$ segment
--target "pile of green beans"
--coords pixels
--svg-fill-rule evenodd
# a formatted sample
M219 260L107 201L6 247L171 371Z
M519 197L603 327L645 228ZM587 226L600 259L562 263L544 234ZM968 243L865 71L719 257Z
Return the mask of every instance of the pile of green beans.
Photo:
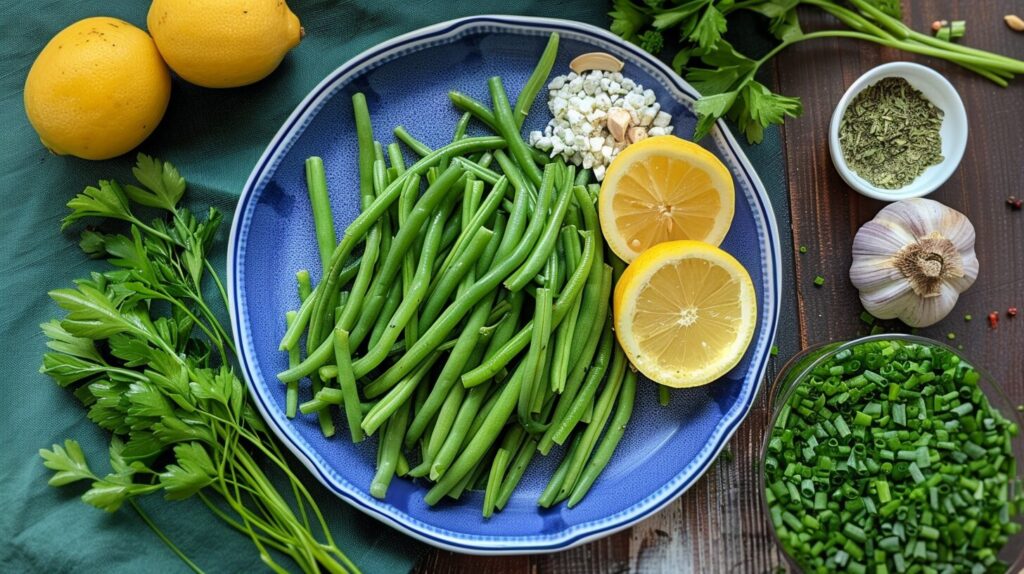
M765 495L774 529L786 553L806 572L938 573L943 572L1004 573L1008 566L999 560L1000 551L1021 528L1020 513L1023 503L1012 444L1020 429L992 406L979 386L981 374L949 349L924 343L885 339L864 342L838 351L797 382L774 420L764 459Z
M321 283L313 289L307 271L298 271L301 306L290 313L280 349L289 353L289 368L277 376L287 387L287 416L316 415L326 436L335 433L332 409L339 410L353 442L378 435L377 472L369 488L372 495L383 499L394 476L416 477L432 483L424 498L432 506L447 496L456 499L468 489L484 489L483 516L488 517L505 506L535 455L548 455L555 445L566 445L564 456L538 503L546 507L566 500L570 507L580 502L608 462L623 435L633 409L637 378L612 334L609 308L612 283L625 267L604 245L595 207L598 186L589 183L591 173L539 155L522 140L520 129L533 101L546 83L558 50L558 35L553 33L534 72L513 105L499 77L489 80L491 107L456 91L450 94L453 105L464 111L450 144L433 151L400 126L392 131L397 141L385 147L375 139L364 95L352 97L358 139L361 211L336 243L323 162L314 156L307 161L306 174L323 269ZM497 135L469 138L465 132L474 119ZM309 377L313 396L299 405L299 380ZM400 142L420 159L408 165Z

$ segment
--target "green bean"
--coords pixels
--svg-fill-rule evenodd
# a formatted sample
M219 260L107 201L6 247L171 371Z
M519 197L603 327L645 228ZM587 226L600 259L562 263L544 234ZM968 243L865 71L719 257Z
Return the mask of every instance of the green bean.
M461 223L462 225L461 231L465 231L470 222L478 209L483 196L485 186L483 181L467 179L467 188L464 193Z
M576 187L586 187L589 183L592 170L586 169L580 169L577 174L573 185Z
M469 242L466 248L447 270L440 277L423 306L420 316L420 323L425 324L431 324L442 311L450 296L462 280L476 265L483 252L494 235L492 231L486 228L480 228Z
M392 317L399 306L403 298L402 286L396 281L389 292L389 296L375 322L369 336L368 344L369 348L375 347L378 343Z
M380 141L374 139L373 143L374 161L384 162L385 160L384 149Z
M517 99L513 113L516 127L521 128L538 94L547 83L547 79L554 64L558 52L559 38L558 33L552 33L544 50L534 70L521 91Z
M386 359L388 351L397 340L404 327L415 314L418 307L425 296L429 283L435 257L440 244L442 232L448 209L442 208L435 212L427 231L423 248L413 280L406 294L381 335L380 340L361 357L353 362L352 367L356 377L361 378L378 366ZM382 277L378 277L377 281L387 281Z
M569 312L576 299L580 294L589 274L597 249L593 235L589 230L583 233L585 242L583 255L577 268L569 278L554 306L552 314L552 328L557 327ZM463 385L471 387L491 378L524 349L530 340L532 329L532 320L504 345L487 358L479 367L463 375Z
M439 271L439 276L431 287L432 292L436 287L436 283L465 248L470 239L476 234L476 230L480 229L493 215L497 211L508 185L507 179L500 179L494 186L460 235L444 260Z
M309 414L322 411L332 405L341 405L344 403L343 392L340 388L325 387L316 392L313 399L299 405L299 411L303 414ZM360 412L364 415L370 411L375 403L360 403Z
M579 422L588 403L592 402L601 381L606 372L613 373L626 361L620 347L615 342L610 325L605 326L595 362L588 372L582 387L564 417L553 424L554 432L551 439L558 444L563 444ZM609 368L609 358L612 362Z
M522 368L518 370L500 392L499 398L476 434L470 436L469 443L451 466L423 498L427 504L434 505L479 463L501 432L508 418L514 410L522 382Z
M461 450L468 437L473 436L470 430L474 426L483 405L483 413L488 413L485 403L490 392L489 386L481 385L467 391L467 395L460 407L453 425L439 450L429 461L429 467L423 476L430 475L434 481L444 473ZM495 401L499 393L492 393ZM490 403L491 409L494 403ZM485 418L486 414L480 416Z
M476 163L464 158L459 157L454 159L455 162L460 164L468 173L471 173L483 181L493 185L500 179L502 175L488 168L483 167Z
M524 374L518 401L518 415L520 423L525 426L532 420L532 412L542 373L545 368L545 362L551 331L552 307L553 307L551 290L546 288L539 288L536 293L535 313L532 323L532 332L531 341L528 353L524 361Z
M301 302L304 304L311 301L316 290L312 288L309 272L305 270L300 270L296 275L298 294ZM318 413L318 423L324 436L329 438L335 434L335 428L333 420L330 412L324 412ZM311 388L314 394L318 392L322 389L322 381L315 372L309 374L311 384ZM291 347L300 351L297 344ZM292 384L298 384L296 379Z
M451 385L448 395L437 415L427 446L427 456L431 461L436 455L448 434L451 430L466 393L465 388L460 385Z
M627 363L621 350L616 348L616 358L623 356L622 360L613 360L600 396L595 404L593 419L587 426L582 435L580 445L571 463L565 479L560 489L556 500L560 501L569 497L604 428L611 411L615 398L619 395L619 390L622 385Z
M494 76L489 79L488 84L494 110L494 115L497 125L497 131L505 140L512 155L526 174L528 178L535 185L540 185L542 177L541 173L533 159L528 146L522 139L511 108L500 76Z
M456 125L453 137L453 142L461 139L465 136L468 126L473 116L470 112L465 112L460 118Z
M525 190L516 190L513 205L509 212L509 219L505 234L499 247L495 259L501 261L514 251L519 243L525 230L528 226L529 214L535 207L537 201L530 198L529 193ZM542 181L541 192L542 196L544 185ZM547 197L550 197L550 190Z
M594 323L602 324L603 319L597 320L597 314L606 314L610 292L602 300L600 297L604 257L604 249L599 249L595 254L595 262L584 293L584 301L581 305L581 323L577 331L581 337L574 337L571 353L572 357L578 357ZM585 228L599 234L600 226L595 208L590 197L582 187L574 185L573 192L576 200L575 204L579 207L583 215Z
M514 293L525 287L542 268L550 256L558 239L562 222L570 200L573 196L571 185L564 185L542 235L531 255L504 283L505 287ZM570 166L568 173L571 177L574 168Z
M418 178L414 178L416 182L403 189L398 202L398 218L400 227L406 224L413 208L419 191ZM402 263L402 285L401 292L403 297L407 296L414 279L417 262L417 249L410 249L405 253ZM407 324L405 330L405 336L408 344L412 344L419 337L418 320L414 315ZM389 317L393 315L394 309L389 312L385 309L383 313Z
M553 505L560 489L564 482L576 450L581 440L577 437L570 446L562 460L538 500L538 505L545 508L548 508Z
M353 374L349 349L348 333L340 327L334 329L334 350L336 362L338 369L338 382L344 398L344 408L351 436L353 442L360 442L365 438L361 427L362 415L359 406L359 398L356 386L356 380Z
M480 337L479 328L484 325L493 303L494 294L492 293L474 309L467 321L433 386L422 408L417 412L409 431L407 440L413 442L419 438L428 421L432 420L441 407L451 388L459 379L477 346ZM370 393L379 393L376 381L366 388L367 396L375 396ZM387 390L382 385L381 390Z
M520 447L508 470L507 476L501 485L495 504L498 510L503 509L507 503L526 470L536 451L537 440L533 436L524 442Z
M371 495L379 499L383 499L394 476L409 415L410 405L407 400L389 420L380 442L381 446L381 454L375 475L371 482L370 491Z
M293 419L296 415L298 392L298 381L293 381L286 384L286 416ZM293 367L301 361L300 350L296 345L288 350L288 357L289 367ZM289 326L295 322L297 315L296 311L288 311L286 314L286 324Z
M311 296L302 301L295 322L288 327L279 345L279 350L286 351L297 346L299 341L309 322L316 298ZM357 257L344 268L339 276L339 287L343 287L356 276L362 257ZM301 270L297 273L306 273L306 282L309 282L309 270ZM311 295L318 293L319 286L311 290Z
M432 151L430 147L418 140L407 131L403 126L399 125L393 129L393 133L396 138L407 145L413 152L422 157L428 156Z
M387 155L392 168L396 170L396 174L400 176L405 171L406 167L405 161L399 143L393 142L387 146Z
M398 457L395 469L395 474L399 477L404 477L408 475L410 469L408 461L405 456L403 452L399 449Z
M441 353L435 353L420 365L410 374L401 381L384 397L375 405L362 421L362 429L368 434L372 434L385 422L405 403L409 400L416 388L422 381Z
M478 479L484 477L484 471L488 469L489 465L485 464L486 461L492 460L496 453L497 444L483 457L481 457L481 461L476 464L473 469L448 492L446 496L448 496L454 500L458 500L466 489L472 489L478 483Z
M387 388L407 373L421 361L453 330L466 314L482 299L494 290L502 280L528 256L540 234L542 221L536 217L527 228L522 239L512 252L505 259L498 259L493 267L482 277L461 297L450 305L411 348L380 377L381 384ZM538 199L538 205L546 205L550 197L550 185L541 187L546 190Z
M503 173L509 180L513 187L516 191L523 190L527 192L527 196L531 203L535 200L536 194L536 188L529 180L513 159L500 150L494 153L494 157Z
M580 476L568 500L568 507L572 508L581 501L608 463L623 436L632 413L636 393L637 373L631 369L627 369L622 387L619 394L615 412L608 429L596 450Z
M375 275L373 288L368 293L365 304L359 309L360 320L370 324L375 320L385 302L391 284L400 269L406 253L421 234L422 227L431 216L435 209L448 195L452 187L463 172L458 166L452 166L427 189L417 202L407 219L406 224L401 226L392 241L392 252L379 266ZM351 340L354 347L359 347L362 337ZM432 271L433 259L425 271L428 278ZM435 248L440 247L440 234ZM418 269L424 267L420 261ZM364 334L367 330L363 329L359 334ZM443 226L437 232L443 231ZM362 374L366 373L357 368Z
M601 280L597 289L596 306L588 306L586 300L581 307L581 325L586 315L593 315L594 320L589 329L589 333L582 332L579 324L575 334L584 335L585 341L578 354L572 353L575 363L567 378L565 388L562 392L552 420L558 421L563 419L571 406L591 366L592 361L604 334L611 327L605 321L608 311L608 300L610 295L612 280L612 269L602 264L598 274ZM552 425L540 441L538 447L541 453L546 455L554 444L553 437L556 425Z
M498 132L498 127L494 115L486 105L468 95L458 91L453 90L448 93L450 99L457 108L471 114L477 119L486 125L494 132Z
M331 255L337 242L327 187L326 175L322 158L315 156L307 158L305 164L308 191L313 214L314 226L323 269L328 267Z
M572 358L571 352L571 344L578 318L583 298L578 297L565 320L559 325L555 336L554 353L550 377L552 391L559 393L564 391L568 375L569 363Z
M492 516L502 479L509 462L510 455L508 451L502 448L499 448L492 462L485 492L482 512L483 518L488 518Z
M465 138L432 152L408 168L398 179L391 183L382 195L368 208L363 210L346 229L332 256L330 269L325 273L322 282L325 286L323 293L329 294L317 297L309 328L309 346L318 345L321 341L323 325L328 318L328 310L332 309L331 295L337 287L338 275L350 253L397 198L407 179L412 176L420 175L444 157L452 157L482 150L494 149L505 144L501 138L483 137L481 138Z

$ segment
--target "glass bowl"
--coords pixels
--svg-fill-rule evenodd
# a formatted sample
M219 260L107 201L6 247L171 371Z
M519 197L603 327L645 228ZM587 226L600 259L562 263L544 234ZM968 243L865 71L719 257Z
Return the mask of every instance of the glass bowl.
M802 568L796 560L789 555L771 520L766 492L767 487L765 461L774 427L782 408L789 400L801 381L818 366L826 362L840 352L870 342L895 340L941 348L953 353L974 368L981 376L978 386L984 393L992 408L999 411L1001 415L1021 429L1011 442L1012 451L1016 461L1016 480L1010 482L1010 499L1018 492L1024 479L1024 421L1012 402L997 382L960 351L941 342L920 336L900 334L882 334L864 337L850 341L840 341L809 347L791 358L780 371L769 390L769 409L771 413L761 450L758 468L759 474L758 482L763 516L769 525L775 543L784 557L791 572L803 572ZM997 557L1008 566L1007 572L1018 573L1024 571L1024 528L1009 538ZM1020 512L1012 520L1024 526L1024 513Z

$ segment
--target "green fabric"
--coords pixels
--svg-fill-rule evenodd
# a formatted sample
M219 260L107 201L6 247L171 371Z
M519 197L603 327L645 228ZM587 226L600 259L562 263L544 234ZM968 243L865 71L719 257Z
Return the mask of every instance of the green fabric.
M76 246L77 233L59 231L67 200L84 187L106 177L128 182L133 155L97 163L52 155L44 150L23 114L22 93L23 81L36 54L53 34L78 19L99 15L115 16L145 28L145 2L54 1L25 0L0 5L0 160L3 236L0 252L0 323L3 327L0 360L4 394L0 410L0 556L5 572L182 572L187 570L129 509L110 515L77 501L82 487L49 488L37 450L70 437L78 439L95 466L103 468L107 436L88 420L74 397L37 372L45 342L37 325L61 313L45 294L101 266L85 259ZM139 149L175 163L190 184L185 203L198 212L215 205L229 219L237 197L251 169L267 143L299 101L323 77L352 56L386 39L436 22L477 13L514 13L573 18L605 27L607 4L591 0L514 2L489 0L424 2L342 1L299 2L290 3L306 29L306 38L268 79L240 90L207 90L175 79L170 106L161 126ZM158 524L200 567L212 572L263 571L251 542L210 515L197 501L171 503L152 497L142 504ZM301 470L327 514L340 547L366 572L399 572L408 570L426 547L347 507ZM780 214L785 201L777 130L773 130L752 157L770 188ZM218 244L223 253L228 231L225 223ZM214 263L223 270L223 254Z

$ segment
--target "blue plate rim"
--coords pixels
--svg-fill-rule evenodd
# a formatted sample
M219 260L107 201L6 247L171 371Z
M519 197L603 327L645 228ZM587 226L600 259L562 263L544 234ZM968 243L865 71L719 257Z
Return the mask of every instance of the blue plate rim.
M236 207L228 241L227 282L232 331L238 350L239 365L258 409L275 434L324 486L359 510L429 545L461 553L489 555L539 553L564 550L622 530L657 512L692 486L706 471L749 412L763 381L780 314L781 254L777 224L771 202L755 170L724 123L719 120L709 136L732 155L722 160L735 162L734 168L740 170L753 187L752 212L767 231L761 254L764 277L764 304L766 326L755 341L754 355L736 404L726 413L697 457L669 482L633 506L609 516L553 533L524 536L469 535L440 529L424 523L371 496L365 490L341 478L317 456L311 456L305 443L279 411L272 409L250 365L251 337L243 337L242 321L246 315L239 275L249 221L252 215L251 202L262 182L272 177L280 157L286 153L336 87L342 87L350 77L399 56L402 52L464 34L471 28L496 29L514 33L555 31L587 37L600 43L610 43L663 76L665 87L693 102L700 94L660 60L605 30L592 25L561 19L505 15L478 15L446 21L415 30L365 50L330 73L298 104L268 145L247 180Z

